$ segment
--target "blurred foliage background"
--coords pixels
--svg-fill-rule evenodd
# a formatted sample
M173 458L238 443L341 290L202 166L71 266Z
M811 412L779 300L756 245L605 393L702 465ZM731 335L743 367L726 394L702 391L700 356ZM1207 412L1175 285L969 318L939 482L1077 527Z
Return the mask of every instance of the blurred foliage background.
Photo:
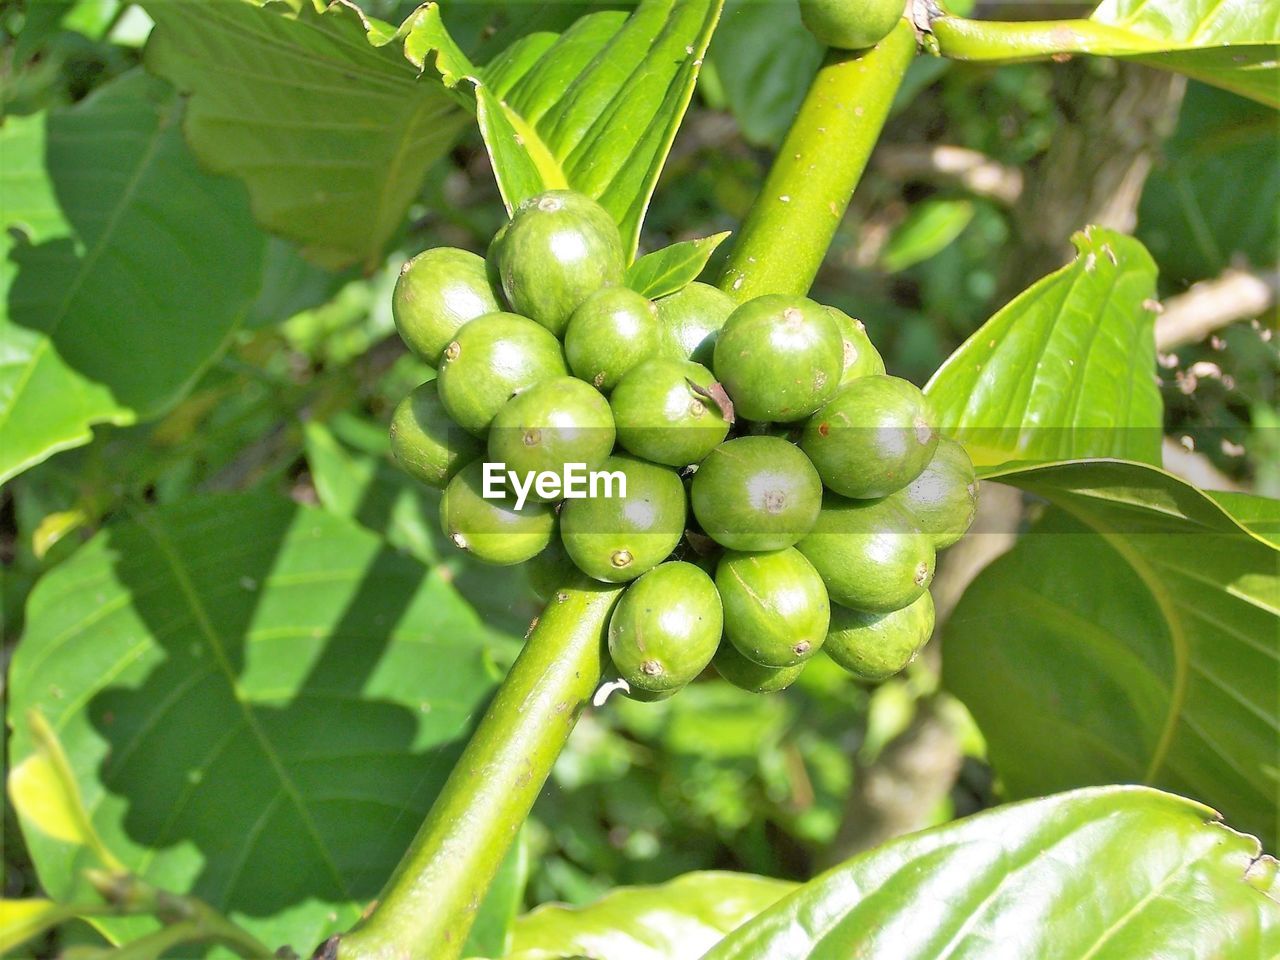
M436 494L415 486L389 462L385 428L397 399L433 373L406 355L392 328L388 295L401 262L423 248L446 244L482 251L504 216L479 138L473 132L437 165L381 268L369 275L324 272L275 239L262 293L220 358L159 422L97 430L95 443L56 456L8 483L0 494L5 657L22 630L23 601L34 582L109 519L136 504L172 502L197 492L271 488L359 520L401 550L450 570L463 593L508 639L501 651L511 657L536 605L519 572L476 568L448 549L435 529ZM783 696L754 697L709 678L664 704L622 703L583 720L524 834L530 868L527 901L588 901L615 884L663 881L687 870L716 867L798 878L875 841L867 808L898 802L911 816L888 831L938 822L990 805L999 790L983 762L982 740L960 706L937 690L937 655L920 659L907 676L869 691L818 662ZM1041 271L1018 226L1045 159L1064 132L1080 124L1081 86L1121 87L1133 77L1110 63L1032 64L996 69L921 59L914 64L884 138L816 286L815 296L863 319L893 372L921 384L968 334ZM790 3L730 0L693 106L659 186L641 244L648 249L737 227L821 55ZM1275 113L1229 94L1190 83L1139 193L1135 231L1157 258L1165 301L1232 268L1275 276L1277 210L1255 199L1280 191ZM1160 375L1170 437L1223 484L1280 496L1275 305L1162 355ZM0 96L6 117L73 102L140 62L150 23L140 8L116 0L29 0L0 7ZM529 29L561 26L586 9L586 4L444 3L445 22L479 60ZM13 821L5 819L5 897L30 892L35 885ZM946 743L935 768L893 770L901 745L925 743L940 730ZM977 179L939 168L938 147L987 172ZM412 3L360 0L370 14L397 23ZM1083 162L1075 174L1083 186L1095 172Z

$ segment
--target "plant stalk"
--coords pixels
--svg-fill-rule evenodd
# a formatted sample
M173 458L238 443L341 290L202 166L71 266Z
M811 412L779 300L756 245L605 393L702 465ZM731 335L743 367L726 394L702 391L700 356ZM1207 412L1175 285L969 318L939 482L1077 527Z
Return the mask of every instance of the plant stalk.
M547 605L412 843L369 915L336 942L337 960L457 960L479 907L497 870L532 807L579 716L602 680L607 620L625 585L602 584L579 575ZM333 956L333 942L325 945L325 956Z
M917 48L914 29L905 18L876 47L863 51L830 50L792 124L760 192L741 229L718 285L739 302L767 293L806 294L812 284L883 128L895 95Z
M933 45L941 56L956 60L1010 62L1039 60L1072 53L1101 54L1118 52L1141 53L1144 48L1157 53L1161 45L1133 33L1084 19L1013 22L973 20L959 17L943 16L932 20L929 25Z

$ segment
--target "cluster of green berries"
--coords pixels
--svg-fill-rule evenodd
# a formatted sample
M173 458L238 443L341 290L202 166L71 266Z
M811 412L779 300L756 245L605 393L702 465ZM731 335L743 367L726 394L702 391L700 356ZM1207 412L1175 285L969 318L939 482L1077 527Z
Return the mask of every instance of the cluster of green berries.
M487 258L448 247L428 250L407 263L394 290L394 317L405 343L439 372L397 406L391 428L393 452L406 471L442 491L440 522L449 540L485 563L528 563L532 585L547 601L575 568L596 580L629 584L611 615L608 644L614 665L634 698L661 700L712 666L730 682L756 693L784 689L820 649L863 681L879 681L903 669L932 633L935 551L959 540L977 507L974 470L963 449L934 430L926 397L907 381L890 376L860 322L804 297L768 295L740 304L713 287L695 282L654 302L625 286L626 258L617 226L597 203L571 191L552 191L522 202L491 244ZM520 495L488 486L496 463L512 476L565 475L571 464L619 480L618 489L564 498L561 488L525 483Z

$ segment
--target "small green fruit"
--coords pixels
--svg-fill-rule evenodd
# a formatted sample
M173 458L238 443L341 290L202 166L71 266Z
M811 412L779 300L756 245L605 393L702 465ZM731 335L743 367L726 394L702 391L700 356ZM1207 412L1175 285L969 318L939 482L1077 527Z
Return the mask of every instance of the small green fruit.
M881 375L860 377L846 383L834 398L814 414L806 424L799 444L817 469L827 487L845 496L869 499L883 497L909 484L921 473L933 455L938 442L927 397L912 384L899 378Z
M737 305L733 299L716 287L695 281L679 291L657 301L660 321L660 351L662 356L672 359L693 361L709 367L712 363L714 346L718 333Z
M484 562L499 565L511 565L529 560L547 547L554 535L556 520L553 509L547 504L529 501L518 511L509 500L483 498L482 464L477 461L462 469L448 484L440 503L440 519L442 530L454 545Z
M477 436L483 436L497 413L516 393L544 380L568 374L559 342L545 329L527 318L509 313L492 313L469 322L444 350L438 375L440 397L450 416L462 427Z
M781 691L791 685L804 669L805 664L801 663L788 667L778 668L761 665L744 657L729 641L721 643L712 661L712 665L722 678L735 686L752 693L769 693Z
M712 659L721 638L723 621L720 597L711 577L693 564L674 561L661 564L641 576L625 591L611 617L608 634L610 656L621 677L635 690L660 693L679 689L699 675Z
M892 499L909 512L924 533L932 537L936 551L952 545L962 537L973 521L977 507L978 483L972 462L962 445L948 438L941 438L933 456L919 476L904 488L891 495Z
M860 680L867 682L880 682L896 674L908 665L932 634L935 620L934 602L928 591L904 608L884 613L857 611L836 605L832 607L830 629L823 649L831 659Z
M602 287L621 285L625 275L625 258L619 229L605 209L586 195L567 190L553 190L520 202L494 249L504 294L514 310L537 321L558 336L563 332L573 312L593 293Z
M432 488L443 489L460 468L480 456L483 448L475 438L458 427L447 414L440 399L436 381L429 381L416 388L398 404L393 414L390 430L391 449L396 460L407 473Z
M717 404L705 394L716 382L711 372L698 363L658 358L645 361L632 369L615 387L610 401L620 444L628 451L647 460L673 466L683 466L700 461L723 441L730 427Z
M570 577L581 577L558 536L553 538L547 547L528 561L526 567L527 577L531 588L539 599L545 603L549 603L554 599L556 592L570 582Z
M574 374L604 392L610 392L627 372L644 360L658 354L660 325L657 304L626 287L611 287L600 290L588 297L570 318L564 338L566 356Z
M889 34L903 14L904 4L899 0L800 0L801 19L809 31L823 44L839 49L856 50L873 46Z
M737 414L749 420L789 422L805 418L833 396L839 386L843 364L843 342L835 322L823 307L805 297L765 295L742 304L728 318L715 344L713 369L733 400Z
M833 307L827 306L825 308L836 324L841 334L843 345L843 370L840 383L842 384L859 377L885 374L886 369L883 359L872 343L862 322Z
M684 486L677 471L624 455L614 455L598 467L600 471L621 473L625 481L626 497L618 496L619 485L614 481L612 495L566 500L561 509L561 534L567 551L577 566L590 577L609 582L624 582L635 579L667 558L677 546L684 532L686 509Z
M695 473L691 487L692 510L704 532L721 545L737 551L777 550L794 545L813 528L822 504L822 482L806 456L794 445L774 436L748 436L731 440L712 450Z
M931 539L920 531L912 517L891 499L872 501L846 499L828 492L824 497L822 509L813 529L796 547L809 560L820 575L832 600L837 604L872 611L890 611L909 605L926 590L934 575L935 553Z
M825 639L829 624L829 600L821 579L810 563L794 547L765 553L727 553L717 566L716 581L723 604L726 636L742 655L759 664L777 668L795 666L815 654Z
M598 467L612 452L615 439L615 428L608 401L587 383L572 377L555 377L538 383L519 393L505 404L493 419L488 436L488 459L505 465L505 469L517 473L517 482L534 483L536 474L554 474L563 478L566 464L581 464L587 472ZM540 487L546 478L540 477L527 495L546 502L562 499L561 490Z
M502 310L490 284L484 259L475 254L455 248L441 247L425 251L407 262L401 270L392 295L392 310L394 322L403 341L419 357L432 366L438 365L441 353L465 324L476 317Z

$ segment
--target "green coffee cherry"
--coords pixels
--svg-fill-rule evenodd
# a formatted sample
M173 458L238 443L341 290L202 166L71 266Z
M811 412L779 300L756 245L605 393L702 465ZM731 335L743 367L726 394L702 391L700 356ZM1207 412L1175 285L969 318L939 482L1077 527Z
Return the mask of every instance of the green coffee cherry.
M892 494L891 498L910 513L925 534L932 538L936 551L952 545L962 537L973 521L977 507L978 483L972 462L961 444L948 438L941 438L933 456L919 476L904 488Z
M889 34L903 14L904 4L899 0L800 0L801 19L809 31L823 44L839 49L856 50L873 46Z
M928 401L922 392L907 381L891 376L866 376L853 379L841 387L839 393L807 421L799 444L812 461L827 487L844 496L869 499L883 497L907 485L921 473L936 450L938 439Z
M657 304L624 286L600 289L588 297L571 317L565 331L564 342L568 363L574 374L603 392L610 392L630 369L658 353L660 326Z
M494 249L503 292L514 310L537 321L557 336L562 334L573 312L593 293L602 287L621 285L625 275L625 257L620 232L609 214L590 197L568 190L553 190L523 201L517 207Z
M518 511L508 499L488 499L483 496L482 464L477 461L463 468L448 484L440 503L440 527L453 544L484 562L499 565L511 565L529 560L547 547L555 533L556 517L548 504L529 501Z
M535 384L509 400L494 417L488 433L489 460L504 464L506 469L517 474L517 482L534 483L535 474L548 473L564 477L566 464L582 464L585 471L594 470L611 454L615 439L615 428L608 401L596 390L583 381L572 377L555 377ZM552 502L562 498L561 490L541 489L542 478L529 488L528 497Z
M516 393L544 380L568 374L559 342L545 329L527 318L509 313L492 313L469 322L443 351L438 376L440 397L450 416L464 429L478 436L483 436L498 412Z
M465 323L482 315L502 310L489 281L484 259L470 252L453 248L444 247L427 250L404 264L396 283L392 298L393 319L403 341L413 352L430 365L437 366L442 352Z
M933 632L935 617L934 602L928 591L904 608L884 613L857 611L833 605L831 613L831 626L823 649L830 658L862 682L880 682L896 674L908 665Z
M843 384L858 377L884 374L886 369L883 360L871 341L862 322L833 307L824 307L835 322L841 334L843 345L843 369L840 382Z
M661 564L641 576L625 591L611 617L608 633L609 652L615 667L633 690L661 693L679 689L698 676L711 660L720 642L723 621L720 598L715 585L707 574L692 564L675 561Z
M716 287L695 281L679 291L657 301L660 323L660 354L670 359L689 360L711 367L716 336L737 305L734 300Z
M691 483L692 510L704 532L721 545L736 551L767 551L790 547L808 533L816 521L822 502L822 482L806 456L794 445L774 436L748 436L731 440L715 448L701 464Z
M391 449L396 460L407 473L428 486L442 490L460 468L480 456L483 448L476 439L459 428L448 415L440 399L436 381L429 381L416 388L398 404L393 414L390 430Z
M723 441L730 428L720 409L706 394L716 381L710 371L696 362L660 359L647 360L633 368L615 387L610 401L620 444L628 451L647 460L673 466L683 466L700 461Z
M550 603L559 589L565 586L571 576L580 576L559 537L553 537L547 547L527 562L526 571L530 587L538 598L545 603Z
M677 471L624 455L613 455L598 468L601 472L621 473L625 479L626 497L619 496L619 484L614 481L611 497L599 495L590 498L566 500L561 509L561 535L568 553L578 567L590 577L608 582L624 582L635 579L667 558L677 546L684 532L686 513L684 486Z
M753 693L768 693L781 691L791 685L804 669L804 663L782 668L764 666L746 658L727 640L720 644L711 664L722 678L735 686Z
M713 369L733 400L737 414L749 420L790 422L805 418L832 397L839 386L843 365L843 341L835 322L825 309L805 297L765 295L742 304L731 314L716 340Z
M779 668L794 666L814 655L825 640L829 624L829 600L821 579L810 563L794 547L765 553L727 553L718 564L715 580L723 603L726 637L743 656L765 666Z
M874 501L846 499L828 492L814 528L796 547L811 563L820 575L830 597L837 604L872 611L891 611L910 604L926 590L934 575L935 553L931 539L920 531L912 517L891 499Z

